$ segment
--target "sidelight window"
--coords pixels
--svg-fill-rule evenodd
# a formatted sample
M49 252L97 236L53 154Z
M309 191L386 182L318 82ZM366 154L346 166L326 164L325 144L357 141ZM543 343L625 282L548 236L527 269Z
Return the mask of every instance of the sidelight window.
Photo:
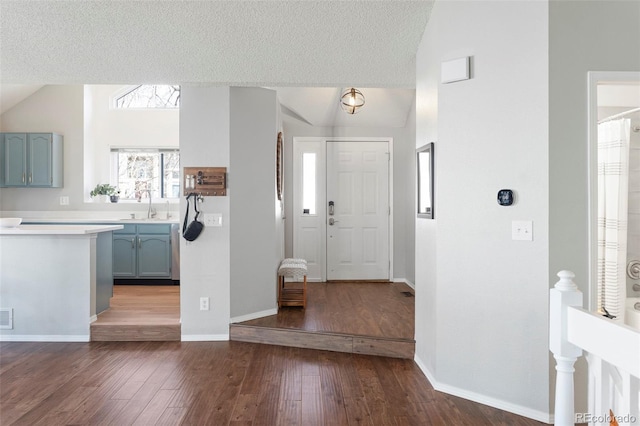
M316 154L307 152L308 153L303 153L302 163L303 179L303 214L316 215Z

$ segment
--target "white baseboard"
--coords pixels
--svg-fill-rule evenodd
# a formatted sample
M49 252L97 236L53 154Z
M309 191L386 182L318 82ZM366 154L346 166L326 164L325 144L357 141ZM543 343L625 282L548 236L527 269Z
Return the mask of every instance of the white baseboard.
M247 321L272 315L276 315L278 311L276 307L272 309L270 309L258 312L240 316L231 318L231 323L235 323Z
M553 418L552 414L536 410L526 407L481 394L438 382L432 373L417 355L413 359L423 372L435 390L459 397L485 405L532 419L549 424L553 424Z
M0 341L5 342L90 342L90 335L0 335Z
M414 290L415 290L415 284L405 278L395 278L394 277L393 282L401 282L406 284L411 288Z
M229 333L225 334L202 335L186 335L182 334L181 341L189 342L190 341L229 341Z
M90 323L92 323L96 321L97 321L97 315L92 315L90 318Z

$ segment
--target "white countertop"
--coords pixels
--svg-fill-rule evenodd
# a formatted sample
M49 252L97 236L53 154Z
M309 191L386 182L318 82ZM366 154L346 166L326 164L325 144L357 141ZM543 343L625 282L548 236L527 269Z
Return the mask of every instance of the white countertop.
M17 227L9 228L0 228L0 235L83 235L94 234L122 229L123 225L46 225L21 225Z
M107 219L99 219L93 218L89 219L69 218L23 218L23 222L42 224L55 223L59 224L62 223L72 223L76 224L80 223L85 224L104 224L106 223L111 224L175 224L179 223L179 219L175 218L169 219L119 219L115 218Z

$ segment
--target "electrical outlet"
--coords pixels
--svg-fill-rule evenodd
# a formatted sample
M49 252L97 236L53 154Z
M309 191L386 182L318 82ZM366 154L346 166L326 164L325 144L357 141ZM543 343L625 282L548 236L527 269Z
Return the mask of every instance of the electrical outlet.
M59 200L61 206L62 205L69 205L69 197L67 196L61 196Z
M208 311L209 309L209 297L201 297L200 300L200 310L203 311Z
M222 214L205 214L204 217L204 222L205 226L216 227L221 227L222 225Z
M512 240L516 240L533 241L533 221L520 221L522 220L517 221L513 220L512 223Z

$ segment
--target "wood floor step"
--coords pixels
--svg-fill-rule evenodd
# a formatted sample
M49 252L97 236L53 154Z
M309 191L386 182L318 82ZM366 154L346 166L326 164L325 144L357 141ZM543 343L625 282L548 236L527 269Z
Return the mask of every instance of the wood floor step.
M91 324L91 341L181 341L181 328L180 324L120 324L115 325L109 324Z
M230 340L274 345L352 353L410 359L414 359L415 349L415 340L386 338L368 336L298 330L244 325L240 324L230 324Z

